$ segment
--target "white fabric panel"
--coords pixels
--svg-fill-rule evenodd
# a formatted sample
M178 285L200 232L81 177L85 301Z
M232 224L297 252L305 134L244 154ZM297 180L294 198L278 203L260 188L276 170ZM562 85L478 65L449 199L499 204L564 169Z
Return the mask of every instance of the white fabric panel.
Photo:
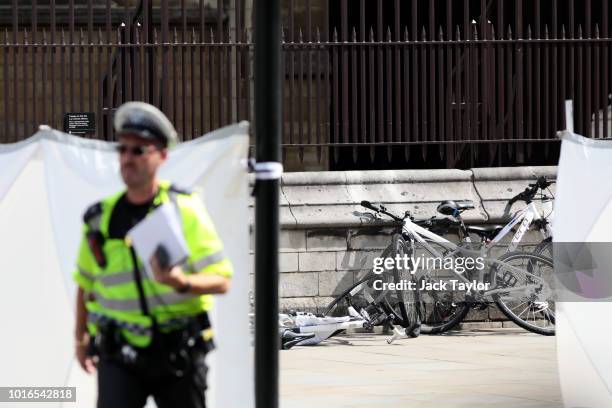
M570 310L577 305L583 305L578 303L557 305L557 314L556 327L562 329L561 333L557 332L557 345L558 353L565 353L559 359L560 380L565 408L579 407L590 408L604 408L612 406L612 398L601 376L595 368L594 361L590 359L590 354L579 337L580 330L575 325L575 320L571 322L567 319L568 313L564 310L570 304ZM609 343L609 338L602 337L602 341Z
M63 385L73 355L73 302L68 298L59 264L48 209L48 201L43 177L44 163L40 154L34 154L0 203L0 230L2 234L2 255L0 259L0 271L2 278L0 286L0 307L3 317L2 336L0 342L0 360L3 368L0 372L0 382L5 386L30 385Z
M249 310L248 295L250 278L248 214L247 210L248 188L246 168L244 162L247 155L247 145L245 136L231 136L237 133L244 135L248 133L247 124L240 124L238 128L226 128L218 130L214 135L184 143L176 147L161 172L162 177L197 191L204 200L207 208L225 245L224 250L233 262L236 274L232 282L232 290L226 295L216 298L216 303L211 316L212 324L219 339L216 352L211 354L210 364L214 368L213 375L208 377L211 384L208 401L219 401L218 407L251 407L254 393L236 393L236 384L252 384L246 389L252 389L253 354L250 342L250 335L247 331ZM248 371L248 376L236 376L237 367L241 367L240 371ZM203 148L207 149L205 154L198 154ZM222 387L218 381L225 381Z
M123 188L119 173L117 156L111 144L97 141L81 140L73 137L67 138L61 132L47 130L40 142L45 164L44 180L49 198L49 211L56 243L61 270L64 274L72 299L75 287L72 282L72 272L74 268L75 257L81 237L82 215L88 206Z
M118 171L118 158L111 143L81 139L53 130L42 130L25 142L0 147L0 227L2 250L0 261L0 307L5 316L0 345L0 360L4 369L0 371L0 384L7 386L77 386L78 407L95 407L95 377L84 374L73 356L74 304L75 285L71 278L81 233L82 215L87 206L110 194L123 188ZM248 261L247 174L242 161L246 158L248 146L248 124L242 123L221 129L173 148L168 161L162 168L161 177L201 193L235 269L231 293L218 298L212 317L218 348L210 357L209 390L207 400L211 407L253 407L253 362L248 325L248 291L250 266ZM242 392L235 393L236 384L240 384ZM46 402L47 407L60 405Z
M15 180L39 147L36 143L25 143L21 143L12 145L0 145L0 163L2 163L2 167L0 173L0 201L2 199L8 190L13 184Z
M608 141L599 141L583 137L569 132L564 132L560 160L558 169L555 205L555 219L564 219L558 216L560 210L567 218L564 222L554 226L555 240L559 242L582 242L589 234L597 219L612 197L612 185L610 181L612 174L612 143Z
M612 171L612 143L608 141L600 141L584 138L569 132L564 132L558 174L555 207L555 220L564 220L554 224L554 242L612 242L612 185L609 181ZM557 306L557 345L560 379L565 407L597 408L612 406L612 354L609 347L612 330L608 324L612 313L612 302L559 302ZM593 254L597 263L597 254Z

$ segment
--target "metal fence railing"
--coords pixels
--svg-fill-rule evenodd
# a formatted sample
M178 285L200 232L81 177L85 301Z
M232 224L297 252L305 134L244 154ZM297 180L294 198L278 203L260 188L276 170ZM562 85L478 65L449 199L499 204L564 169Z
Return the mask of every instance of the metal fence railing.
M297 161L321 163L324 168L448 167L516 163L553 163L558 153L555 131L564 128L563 99L574 99L576 132L596 138L612 138L611 118L612 8L608 0L464 0L391 0L288 0L283 2L284 110L283 138L285 155L296 154ZM94 112L97 132L87 136L113 140L111 121L114 109L123 101L137 99L157 104L173 121L184 139L190 139L222 125L253 118L251 18L249 0L148 0L136 1L14 0L0 8L0 142L12 142L30 136L41 122L61 129L66 112Z

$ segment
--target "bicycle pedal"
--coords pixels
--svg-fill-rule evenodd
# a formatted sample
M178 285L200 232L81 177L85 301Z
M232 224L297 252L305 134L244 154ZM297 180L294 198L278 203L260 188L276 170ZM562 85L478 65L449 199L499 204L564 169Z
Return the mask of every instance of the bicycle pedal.
M530 311L537 312L541 312L548 309L549 307L548 302L535 301L531 304L530 305Z
M391 344L397 339L403 336L403 333L397 326L393 328L393 335L389 338L386 340L387 344Z

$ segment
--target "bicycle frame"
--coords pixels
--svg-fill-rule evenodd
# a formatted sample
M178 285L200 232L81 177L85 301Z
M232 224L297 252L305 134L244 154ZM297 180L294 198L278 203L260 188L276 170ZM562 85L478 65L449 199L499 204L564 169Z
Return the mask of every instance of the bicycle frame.
M422 245L430 254L443 260L455 256L458 252L470 256L481 256L487 265L503 265L509 269L531 277L536 281L543 281L543 278L531 273L498 260L486 256L488 249L477 251L465 249L460 247L454 243L414 223L409 218L403 219L402 233ZM496 276L494 275L491 280L491 289L478 292L483 296L487 297L497 293L504 292L525 291L529 286L518 286L507 288L496 289ZM436 243L451 251L449 255L445 256L437 251L428 241ZM464 275L451 269L452 274L465 283L472 283ZM484 273L480 273L479 281L483 281ZM470 295L470 289L466 292ZM426 270L425 274L430 273Z
M486 244L486 248L489 249L495 245L509 233L511 229L515 227L520 221L520 225L515 234L512 238L509 246L506 252L510 252L516 250L523 237L530 227L534 220L542 219L546 219L546 216L536 206L534 202L531 202L524 208L517 212L507 225L488 243ZM547 223L546 228L539 229L544 239L552 236L552 231Z

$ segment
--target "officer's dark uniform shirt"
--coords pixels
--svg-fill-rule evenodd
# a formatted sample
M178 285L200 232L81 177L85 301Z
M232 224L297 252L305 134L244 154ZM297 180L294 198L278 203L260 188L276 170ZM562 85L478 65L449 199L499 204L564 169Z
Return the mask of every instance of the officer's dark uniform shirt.
M134 204L128 201L126 193L117 201L112 213L109 225L109 238L116 239L124 239L130 229L142 220L143 220L151 208L154 198L142 204Z

